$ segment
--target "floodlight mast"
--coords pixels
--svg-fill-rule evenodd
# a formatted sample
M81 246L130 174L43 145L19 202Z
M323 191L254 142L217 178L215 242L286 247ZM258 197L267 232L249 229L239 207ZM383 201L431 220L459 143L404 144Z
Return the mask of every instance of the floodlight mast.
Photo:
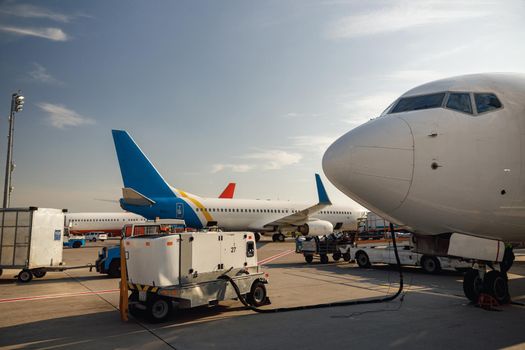
M15 115L23 110L24 101L25 99L20 90L17 92L12 94L10 114L9 115L9 123L8 142L6 163L5 176L4 192L3 203L3 208L8 208L10 204L10 198L13 188L11 185L11 179L12 173L15 167L12 159L13 149L14 129Z

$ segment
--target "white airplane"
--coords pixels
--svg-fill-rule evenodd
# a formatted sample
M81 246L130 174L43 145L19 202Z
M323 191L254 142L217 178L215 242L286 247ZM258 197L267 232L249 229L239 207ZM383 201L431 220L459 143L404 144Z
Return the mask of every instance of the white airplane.
M68 227L71 234L80 234L80 235L93 232L104 232L111 236L116 236L120 237L125 224L145 222L145 218L137 214L126 212L87 212L83 213L66 213L66 227ZM222 199L233 199L236 183L229 183L222 193L218 197Z
M127 224L145 222L145 218L139 215L133 213L119 212L102 212L98 213L94 212L91 213L88 212L84 213L66 213L66 227L68 227L71 234L84 234L92 232L103 232L113 236L120 236L122 231L123 226Z
M419 251L466 258L476 263L476 269L465 274L463 285L465 296L477 303L480 293L489 293L501 303L509 301L507 277L506 273L512 264L513 256L511 248L505 249L505 243L525 240L525 74L496 73L459 76L432 82L415 88L402 95L378 117L346 133L329 147L323 158L323 168L328 179L340 190L365 207L396 223L409 226L415 234L415 242ZM499 263L499 272L494 263Z
M199 229L205 227L218 226L227 230L245 230L255 232L255 238L260 239L259 233L273 232L273 239L283 241L285 237L283 232L299 231L304 235L323 235L338 231L356 229L357 219L360 213L347 206L334 206L330 201L318 174L315 175L319 199L318 203L301 203L285 201L238 199L205 198L171 187L166 182L132 139L126 131L112 130L117 155L124 184L123 197L119 202L124 210L136 213L150 219L184 219L188 227Z

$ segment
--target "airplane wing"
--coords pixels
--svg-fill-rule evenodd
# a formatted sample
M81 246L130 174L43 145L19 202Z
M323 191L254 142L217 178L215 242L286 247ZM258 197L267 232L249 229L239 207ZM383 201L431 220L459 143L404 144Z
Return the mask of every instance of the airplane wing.
M286 216L274 221L262 224L261 227L272 226L277 226L288 225L297 226L302 224L306 222L311 214L313 214L326 207L332 204L329 198L319 175L320 174L315 174L317 190L318 192L319 202L312 206Z

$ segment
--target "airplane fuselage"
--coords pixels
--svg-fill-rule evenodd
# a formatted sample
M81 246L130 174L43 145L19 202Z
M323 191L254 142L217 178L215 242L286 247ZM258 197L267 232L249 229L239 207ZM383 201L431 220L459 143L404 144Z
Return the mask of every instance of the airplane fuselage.
M182 196L156 199L154 204L150 206L133 206L121 201L121 206L127 210L137 213L149 219L164 218L184 219L187 226L199 229L207 226L211 223L222 228L230 230L275 231L277 227L265 225L269 222L272 222L289 215L312 206L312 203L301 203L288 201L268 200L233 199L203 198L185 193L186 198ZM357 217L360 213L344 206L336 205L329 205L318 212L310 215L309 219L327 220L340 230L355 230Z
M327 176L338 188L365 207L397 223L410 226L416 233L433 235L454 232L509 241L525 239L525 76L508 74L481 74L445 79L420 86L403 95L379 117L347 133L330 146L324 157L323 164ZM437 106L412 109L417 100L402 99L428 95L430 105L432 97ZM462 110L457 109L461 98ZM400 101L405 102L404 106L399 107Z
M124 225L133 223L144 222L145 218L133 213L90 212L84 213L67 213L65 220L66 227L68 227L71 234L83 234L91 232L104 232L116 236L120 235Z

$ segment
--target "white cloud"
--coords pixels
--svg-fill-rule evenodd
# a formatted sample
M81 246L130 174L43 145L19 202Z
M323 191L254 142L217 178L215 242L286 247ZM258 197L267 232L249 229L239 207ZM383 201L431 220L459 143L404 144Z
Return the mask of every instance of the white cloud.
M243 156L241 158L257 160L261 161L259 166L267 170L275 170L283 168L283 167L298 163L302 159L302 155L297 153L293 153L281 150L266 150L268 151L263 151L251 153Z
M240 173L247 172L253 169L254 167L253 165L243 164L214 164L211 173L215 173L230 169L233 173L234 172Z
M11 16L15 16L25 18L42 18L65 23L69 22L73 16L63 14L51 11L51 10L36 6L27 4L8 4L0 7L0 13L2 13Z
M32 70L28 73L31 78L36 81L49 84L57 84L62 85L63 83L55 78L50 74L48 72L46 68L41 65L37 63L33 63L33 70Z
M39 103L38 106L43 110L48 113L48 120L50 124L54 127L62 129L66 127L72 127L95 123L94 120L83 116L76 112L63 106L63 105L47 103Z
M410 2L402 1L391 7L381 9L366 13L361 13L342 18L329 25L328 32L329 39L338 39L353 38L399 31L412 28L438 24L442 24L487 16L492 14L488 11L479 10L475 2L469 3L462 3L463 6L453 6L453 2L442 2L430 1Z
M31 36L43 38L54 41L68 41L68 36L59 28L27 28L7 26L0 26L0 30L12 33L23 36Z
M298 163L302 158L301 154L279 150L266 150L264 151L259 151L246 154L239 157L244 160L242 163L224 163L214 164L211 171L213 173L229 170L233 172L246 172L254 170L276 170Z

